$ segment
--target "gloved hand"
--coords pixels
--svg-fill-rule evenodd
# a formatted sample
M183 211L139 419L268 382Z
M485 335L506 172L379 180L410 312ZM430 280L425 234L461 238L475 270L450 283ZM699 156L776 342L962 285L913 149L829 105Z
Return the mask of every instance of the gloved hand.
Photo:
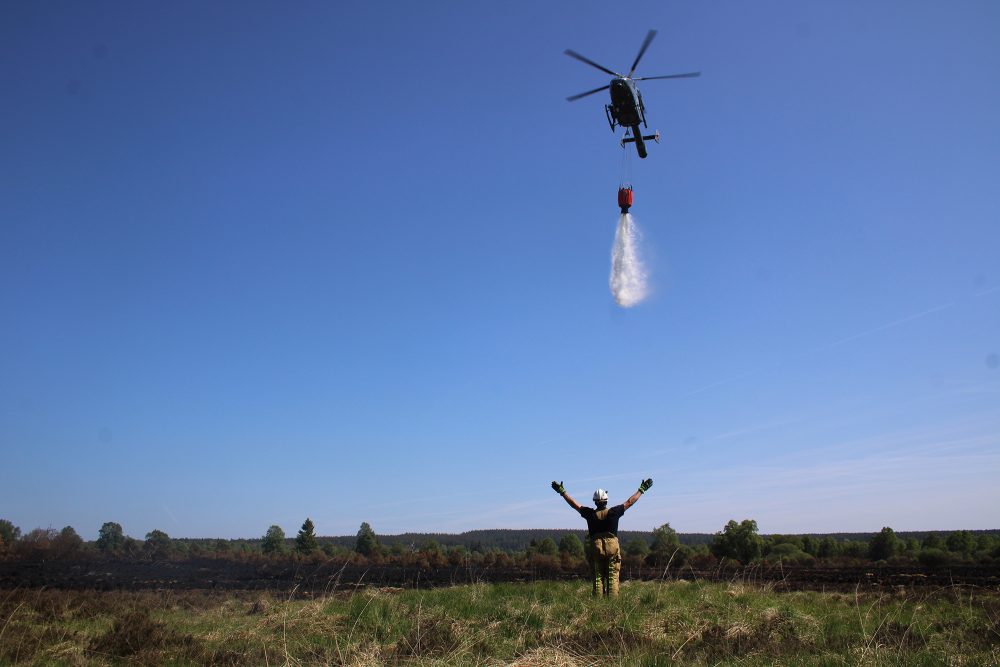
M556 491L560 495L565 495L565 489L562 482L552 481L551 485L552 489Z
M645 493L653 484L652 478L649 478L642 481L641 482L638 489L640 493Z

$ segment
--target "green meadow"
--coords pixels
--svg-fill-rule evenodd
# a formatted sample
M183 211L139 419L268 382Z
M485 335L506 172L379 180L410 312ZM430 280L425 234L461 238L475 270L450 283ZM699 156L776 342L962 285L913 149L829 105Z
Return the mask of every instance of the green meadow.
M34 590L4 591L0 605L0 663L7 665L486 665L1000 665L1000 595L995 591L958 586L931 590L831 592L779 592L770 587L739 582L708 583L674 582L625 582L618 600L594 599L580 582L541 582L521 584L479 584L427 590L369 589L311 597L243 592L113 592Z

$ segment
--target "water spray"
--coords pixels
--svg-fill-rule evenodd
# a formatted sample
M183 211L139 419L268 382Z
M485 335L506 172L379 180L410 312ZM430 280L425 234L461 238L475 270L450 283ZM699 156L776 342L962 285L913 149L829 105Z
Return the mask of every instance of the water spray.
M639 253L639 244L640 234L629 211L633 203L633 191L631 185L624 185L618 189L618 205L621 211L612 251L612 262L609 283L610 290L619 306L627 308L639 304L647 295L646 274Z

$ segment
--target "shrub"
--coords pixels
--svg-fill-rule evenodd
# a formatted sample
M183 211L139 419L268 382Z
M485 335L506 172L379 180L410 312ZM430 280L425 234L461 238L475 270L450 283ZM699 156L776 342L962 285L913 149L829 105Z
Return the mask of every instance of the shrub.
M537 553L546 556L554 556L558 554L558 548L554 540L550 537L546 537L537 544L536 549Z
M583 544L576 534L571 533L561 537L558 550L562 553L567 554L573 558L582 558L584 555L584 549Z
M47 529L37 528L21 537L15 546L15 551L19 557L30 559L38 559L43 558L47 555L52 541L56 538L57 534L52 528Z
M800 549L793 543L789 542L785 542L773 546L765 559L768 563L776 563L780 562L785 564L800 565L812 565L815 561L814 557Z
M699 552L692 555L687 564L696 569L706 570L714 568L718 565L718 560L710 553Z
M53 555L57 557L67 557L75 554L81 550L83 545L83 541L72 526L65 526L52 541L51 550Z
M625 548L625 553L631 556L644 557L650 553L650 548L646 541L642 538L636 537L629 541Z
M934 568L945 566L950 562L950 557L948 553L940 549L932 548L923 548L918 556L918 560L923 566Z

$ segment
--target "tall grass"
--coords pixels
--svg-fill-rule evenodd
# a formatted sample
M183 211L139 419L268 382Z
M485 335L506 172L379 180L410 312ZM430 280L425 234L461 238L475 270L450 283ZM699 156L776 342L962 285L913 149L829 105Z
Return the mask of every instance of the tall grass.
M627 582L618 600L593 599L580 583L480 584L429 590L369 589L314 598L250 593L164 592L112 593L19 590L0 592L0 664L273 665L666 665L670 664L741 665L1000 665L1000 592L959 587L923 592L862 593L778 592L764 586L739 580L731 583Z

